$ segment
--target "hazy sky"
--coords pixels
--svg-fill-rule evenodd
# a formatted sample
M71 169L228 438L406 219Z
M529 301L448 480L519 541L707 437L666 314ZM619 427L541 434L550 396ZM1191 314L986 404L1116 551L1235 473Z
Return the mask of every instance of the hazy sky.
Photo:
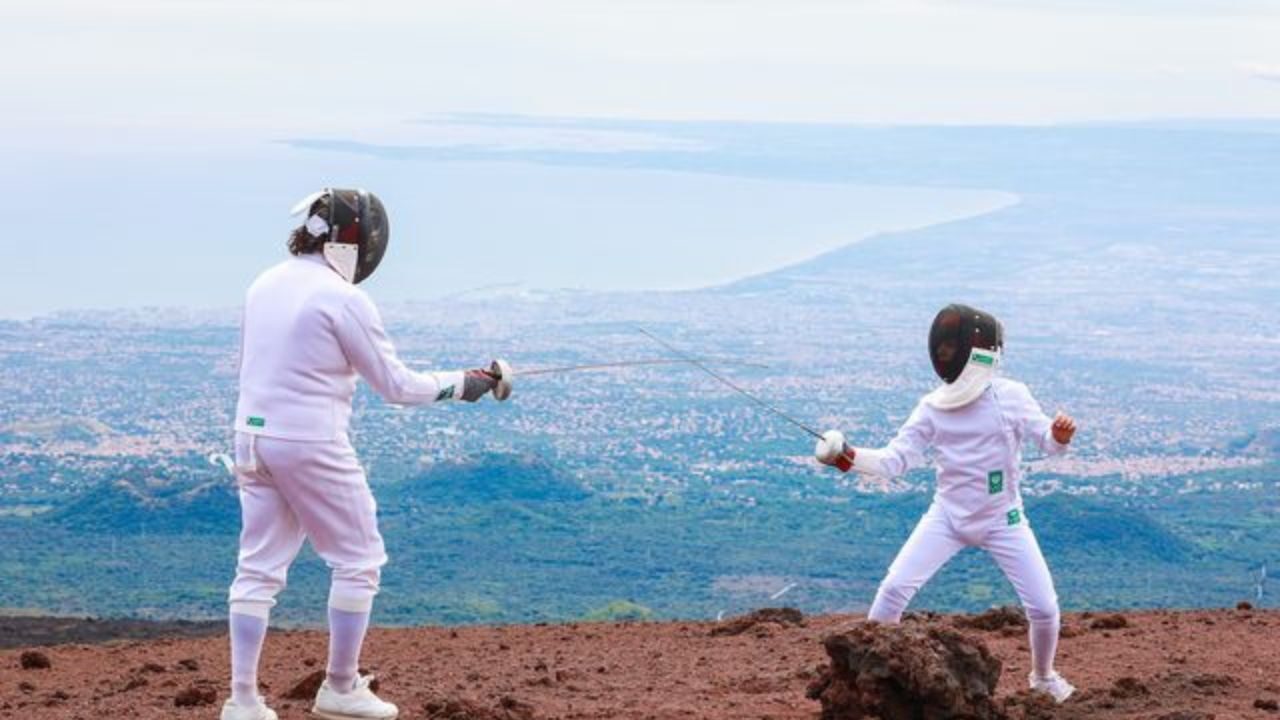
M1280 103L1280 3L1273 0L912 0L636 1L402 2L302 0L43 0L0 7L0 83L6 144L156 142L192 131L222 131L209 138L260 132L338 132L399 123L406 118L457 111L655 118L889 122L1044 122L1179 116L1279 116Z
M432 164L300 150L277 143L290 138L339 138L381 144L700 150L655 133L475 124L453 112L650 119L912 123L1041 123L1181 117L1280 117L1280 0L773 0L661 0L400 2L308 0L41 0L0 3L0 194L10 201L0 254L11 259L0 293L0 318L69 307L157 304L233 305L251 276L278 256L291 221L284 210L315 187L366 185L391 200L401 267L381 274L389 296L398 271L411 279L428 265L412 253L443 253L460 242L480 242L501 252L571 246L624 254L629 235L613 231L607 218L582 222L584 202L650 223L629 228L632 234L694 232L707 248L731 248L738 232L724 222L741 204L723 181L701 180L687 198L625 173L595 176L589 191L575 190L574 175L544 171L534 183L517 167L491 167L485 182L455 183ZM814 210L819 192L778 188L767 226L791 231L790 260L870 230L867 207L842 200ZM520 263L524 275L500 278L540 287L567 285L594 271L589 254L565 251L554 275ZM517 181L534 185L551 199L525 213L459 213L458 208L516 207L526 194ZM680 285L745 270L727 265L698 278L664 278L655 286ZM890 227L934 216L907 210ZM709 219L704 227L691 218L690 203ZM434 282L431 293L457 290Z

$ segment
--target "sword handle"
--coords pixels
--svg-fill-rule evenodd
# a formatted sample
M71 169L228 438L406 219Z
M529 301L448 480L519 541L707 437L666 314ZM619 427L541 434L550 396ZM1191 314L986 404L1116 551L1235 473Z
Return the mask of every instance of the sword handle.
M495 398L499 401L506 401L511 395L513 389L512 382L514 374L510 365L505 360L497 359L492 362L489 370L489 374L494 377L497 382L492 392Z

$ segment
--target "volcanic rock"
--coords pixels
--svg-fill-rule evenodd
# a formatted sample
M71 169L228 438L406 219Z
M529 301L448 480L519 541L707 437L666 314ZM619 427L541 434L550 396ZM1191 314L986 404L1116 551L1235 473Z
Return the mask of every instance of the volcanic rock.
M888 625L865 623L824 639L823 644L831 664L809 687L807 696L822 702L821 720L941 720L945 718L968 718L972 720L1004 720L1006 715L993 699L1002 666L982 641L969 637L953 629L936 624Z
M24 670L45 669L51 668L52 664L48 656L42 652L32 650L23 652L20 657L20 665Z
M1146 685L1136 678L1126 676L1118 679L1114 682L1110 692L1111 696L1120 699L1132 698L1149 695L1150 691Z
M536 716L531 706L509 696L503 696L493 708L472 700L455 698L437 698L427 701L424 706L427 720L534 720Z
M320 688L325 678L326 674L324 670L317 670L307 675L301 679L285 692L282 697L292 700L306 701L314 699Z
M212 686L203 684L193 684L177 694L174 699L174 705L178 707L192 707L212 705L216 700L216 691Z
M709 636L736 636L757 628L772 625L782 627L804 626L804 617L800 610L792 608L761 608L746 615L732 618L716 625L709 632Z
M282 696L288 700L309 701L314 699L325 679L326 675L326 670L317 670L305 676L299 680L288 690ZM377 678L373 678L369 686L372 691L377 692L380 688L380 684ZM358 672L362 675L367 674L365 669L361 668Z
M1128 621L1123 615L1115 614L1097 616L1090 624L1090 629L1109 630L1122 629L1128 627Z
M1060 714L1063 708L1056 703L1051 696L1044 693L1027 690L1022 690L1005 700L1004 709L1010 720L1074 720L1078 716L1070 713Z
M1010 606L1003 606L992 608L978 615L964 616L957 616L953 621L956 627L967 629L990 631L998 631L1007 627L1024 628L1028 627L1028 621L1021 609Z

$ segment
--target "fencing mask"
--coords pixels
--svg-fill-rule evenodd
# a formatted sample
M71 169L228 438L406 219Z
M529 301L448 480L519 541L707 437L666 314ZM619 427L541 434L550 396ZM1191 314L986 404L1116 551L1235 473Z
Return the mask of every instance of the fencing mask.
M314 237L326 239L321 251L326 262L348 282L358 284L373 273L385 253L389 237L389 222L385 208L376 195L362 189L341 189L327 188L300 200L291 211L293 215L310 212L303 226Z
M1003 344L1003 326L993 315L965 305L951 304L941 310L934 319L929 335L929 353L935 372L945 383L926 396L926 401L938 409L949 410L961 408L976 400L989 386L1000 363Z

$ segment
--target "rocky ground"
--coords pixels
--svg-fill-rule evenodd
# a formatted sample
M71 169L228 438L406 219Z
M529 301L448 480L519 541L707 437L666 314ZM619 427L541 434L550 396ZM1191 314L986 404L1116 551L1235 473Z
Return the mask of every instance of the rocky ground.
M850 644L877 642L882 652L911 654L928 644L967 655L963 664L940 658L941 666L922 666L909 690L944 698L927 685L981 665L981 676L951 678L981 695L994 685L990 699L976 698L990 718L1118 718L1178 720L1280 717L1280 612L1245 610L1068 615L1058 665L1081 690L1068 704L1053 708L1024 692L1029 658L1021 614L995 611L979 616L915 616L894 636L856 630L861 618L845 616L802 617L790 610L719 623L582 624L502 627L374 629L364 657L379 679L383 696L400 704L403 717L431 720L640 719L720 718L838 720L862 716L840 699L830 671L828 651L848 653ZM225 635L21 647L0 652L0 718L216 718L228 677ZM282 631L271 634L264 656L263 691L283 718L303 718L325 657L325 635L314 631ZM892 657L871 662L863 652L864 678L880 673L882 683L914 661ZM879 709L887 720L921 710ZM935 706L917 717L953 717ZM5 644L23 637L12 623ZM32 636L53 643L57 634L46 631Z

